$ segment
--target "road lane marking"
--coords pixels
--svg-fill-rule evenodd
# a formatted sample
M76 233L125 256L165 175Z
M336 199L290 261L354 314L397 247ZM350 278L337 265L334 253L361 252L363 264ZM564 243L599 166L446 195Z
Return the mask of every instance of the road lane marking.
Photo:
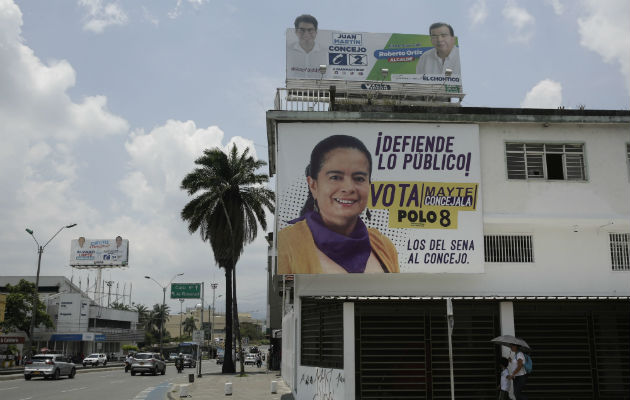
M5 390L10 390L18 388L19 387L9 387L7 388L1 388L0 391Z
M63 393L70 392L71 392L79 390L87 389L87 387L78 387L80 388L76 388L65 390L60 391Z

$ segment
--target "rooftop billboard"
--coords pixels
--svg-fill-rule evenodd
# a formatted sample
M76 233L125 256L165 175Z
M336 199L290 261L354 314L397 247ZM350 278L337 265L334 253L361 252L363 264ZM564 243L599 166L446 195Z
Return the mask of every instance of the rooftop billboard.
M451 26L445 23L435 23L428 28L429 34L372 33L317 29L317 21L311 16L301 16L296 19L295 27L286 30L286 79L335 79L351 81L390 81L423 84L444 84L461 86L461 71L458 40ZM320 71L320 65L326 65L326 72ZM386 74L382 74L384 69L388 70Z
M478 126L469 124L371 123L313 123L283 123L278 125L277 150L277 249L279 274L374 273L483 273L484 256L479 140Z
M70 265L76 267L121 266L128 266L128 251L129 241L118 236L114 239L88 239L81 237L71 241Z

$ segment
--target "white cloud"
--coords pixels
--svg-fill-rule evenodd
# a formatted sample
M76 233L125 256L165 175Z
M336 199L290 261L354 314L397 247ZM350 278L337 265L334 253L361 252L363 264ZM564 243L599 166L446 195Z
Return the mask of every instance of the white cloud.
M156 26L159 25L159 19L152 14L148 9L146 6L142 6L142 8L143 18L147 21Z
M502 12L503 15L514 28L515 32L509 36L510 41L528 43L532 37L534 32L535 19L527 10L518 6L515 0L508 0Z
M553 10L556 15L561 15L563 14L565 9L564 5L561 0L546 0L547 3L552 6Z
M586 16L578 19L579 33L581 37L580 44L588 49L600 54L606 63L618 63L622 74L625 80L626 88L630 93L630 46L627 41L630 35L630 3L626 0L585 0L583 3L586 10Z
M0 92L0 127L3 142L0 148L0 186L4 189L0 200L0 241L5 262L0 267L0 273L5 275L26 273L19 268L24 262L26 254L30 254L32 243L16 233L28 226L35 230L37 237L45 242L60 226L79 221L87 228L100 218L102 210L92 206L76 185L81 171L76 148L80 141L126 134L129 124L122 118L107 111L107 99L102 96L89 96L76 103L69 96L67 91L75 85L76 73L66 60L41 61L25 43L22 37L22 12L13 1L0 0ZM46 249L50 261L61 255L61 260L67 260L66 246ZM67 265L63 262L52 262L52 267ZM45 274L56 273L51 268Z
M524 99L521 103L521 107L526 108L556 108L562 105L562 86L560 83L547 79L546 79L541 81L528 91Z
M488 14L486 0L478 0L469 8L469 17L473 25L477 25L482 24L486 21Z
M101 33L108 27L114 25L125 25L128 21L128 16L118 4L112 2L104 4L103 0L79 0L79 5L84 7L87 11L86 21L84 25L84 29L96 33Z

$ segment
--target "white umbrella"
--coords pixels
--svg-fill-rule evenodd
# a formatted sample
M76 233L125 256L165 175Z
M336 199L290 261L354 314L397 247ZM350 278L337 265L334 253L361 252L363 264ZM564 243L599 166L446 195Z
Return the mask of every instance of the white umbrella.
M501 335L491 340L492 343L508 346L508 347L513 344L526 349L531 350L531 347L522 339L515 337L511 335Z

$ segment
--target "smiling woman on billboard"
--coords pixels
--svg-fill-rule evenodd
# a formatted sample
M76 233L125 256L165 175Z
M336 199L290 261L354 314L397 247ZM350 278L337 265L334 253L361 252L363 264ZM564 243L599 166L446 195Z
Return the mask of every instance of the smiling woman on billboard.
M372 166L372 161L370 153L364 144L357 138L345 135L335 135L322 140L313 148L306 174L309 191L309 196L297 219L290 221L292 225L280 231L278 239L278 274L361 273L399 272L398 257L396 249L391 241L374 228L367 228L359 215L366 209L369 194Z

